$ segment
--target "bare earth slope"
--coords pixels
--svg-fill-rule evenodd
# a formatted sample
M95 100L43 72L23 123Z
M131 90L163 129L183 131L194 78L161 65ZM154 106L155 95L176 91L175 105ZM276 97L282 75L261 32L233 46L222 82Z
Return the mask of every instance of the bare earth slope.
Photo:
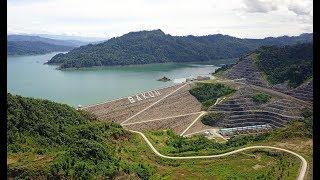
M250 84L254 85L273 89L273 90L281 92L302 100L312 102L313 100L313 83L312 79L306 82L295 88L291 88L285 83L278 84L272 85L266 81L263 77L261 72L260 71L256 66L254 63L253 58L250 54L249 56L239 60L235 65L228 70L226 72L222 73L222 77L225 77L229 79L240 79L244 78L244 80L243 80L246 84Z
M226 72L225 76L230 79L238 79L245 78L245 82L249 84L252 84L264 87L268 87L268 83L263 79L261 74L258 68L254 65L253 61L250 56L248 56L240 60L227 72Z

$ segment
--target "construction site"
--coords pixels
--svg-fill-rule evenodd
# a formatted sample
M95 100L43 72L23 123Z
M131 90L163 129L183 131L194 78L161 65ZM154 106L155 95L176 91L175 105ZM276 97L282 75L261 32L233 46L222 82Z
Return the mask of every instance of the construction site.
M92 113L98 117L101 121L110 121L118 123L127 129L141 132L171 129L176 133L183 136L197 135L202 134L210 138L218 137L226 140L231 137L242 134L248 134L265 132L277 128L282 127L292 120L302 118L299 111L305 108L312 108L312 103L295 97L290 95L267 88L248 84L242 81L232 80L220 80L217 77L214 82L207 80L202 81L181 83L170 87L144 92L112 101L107 102L82 108ZM221 83L236 89L236 92L230 96L217 99L216 103L204 111L202 105L189 91L198 83ZM219 121L215 127L206 125L201 122L201 116L212 112L223 113L225 117ZM264 91L272 97L268 103L258 103L253 101L252 97L255 92L260 92ZM151 97L150 92L154 92Z

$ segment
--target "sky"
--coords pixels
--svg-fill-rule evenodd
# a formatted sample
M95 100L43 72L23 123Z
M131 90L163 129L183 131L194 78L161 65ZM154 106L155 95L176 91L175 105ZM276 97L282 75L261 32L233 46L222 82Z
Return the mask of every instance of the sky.
M52 34L81 36L105 38L117 37L129 32L134 31L160 29L167 34L176 35L195 35L224 34L244 38L262 38L272 36L278 36L287 35L292 36L313 31L313 4L312 0L7 0L7 15L8 34L15 34L21 33L32 34Z

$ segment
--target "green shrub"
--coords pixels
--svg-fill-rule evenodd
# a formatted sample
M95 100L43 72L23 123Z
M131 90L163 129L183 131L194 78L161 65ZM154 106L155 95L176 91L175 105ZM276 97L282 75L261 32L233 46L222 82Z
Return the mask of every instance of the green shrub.
M201 122L206 125L213 126L217 126L217 123L225 117L223 113L210 113L205 115L201 118Z
M309 118L313 116L313 112L312 109L307 108L303 108L301 112L301 116L305 118Z
M230 94L236 91L236 90L232 88L219 83L215 84L207 83L198 83L195 87L188 91L195 97L196 97L199 102L201 102L204 107L207 108L211 106L216 102L217 98Z
M252 97L253 101L256 102L260 103L264 103L268 102L271 98L271 96L265 93L261 92L257 93L255 93Z

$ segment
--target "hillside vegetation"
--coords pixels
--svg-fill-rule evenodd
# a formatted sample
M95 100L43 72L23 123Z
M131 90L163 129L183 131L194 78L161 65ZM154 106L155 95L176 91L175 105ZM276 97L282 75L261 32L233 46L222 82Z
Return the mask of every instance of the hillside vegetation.
M263 46L249 53L248 57L261 73L264 79L265 79L272 85L283 83L288 83L288 85L294 88L302 84L313 77L313 42L309 43L298 43L293 45L277 46ZM234 64L230 64L224 65L216 70L212 75L219 76L225 76L233 67L239 65L236 63ZM249 75L242 74L244 79L245 78L249 79L253 77ZM232 73L237 74L245 73L245 71L241 72L233 70ZM237 61L239 62L246 59L242 57Z
M202 135L197 135L190 138L177 135L172 130L162 131L161 130L153 132L148 133L148 137L153 140L155 144L166 144L161 147L158 147L163 154L176 155L182 156L191 155L202 155L219 154L233 150L238 149L241 147L263 142L268 142L280 140L286 140L294 138L312 138L312 125L313 117L308 117L302 120L295 120L289 123L287 127L276 129L276 130L254 136L250 135L242 135L231 138L226 143L222 143L211 140Z
M214 177L221 179L242 179L295 178L299 168L300 161L285 153L265 150L255 150L244 153L216 159L172 160L160 158L154 154L139 135L130 133L117 124L96 121L95 117L82 111L78 111L67 105L56 103L46 100L29 98L7 94L7 100L7 151L8 177L14 177L18 179L126 179L183 179L187 178L196 179L206 179ZM151 132L147 135L161 153L178 155L197 153L202 154L217 153L257 142L265 142L265 139L274 140L288 140L295 137L310 138L312 131L312 111L306 109L303 113L305 119L294 123L286 128L269 135L239 137L225 144L219 144L199 136L189 139L176 135L171 131ZM304 153L310 153L310 147L299 144ZM308 154L308 160L312 160ZM257 166L261 168L251 168Z
M271 98L271 96L270 95L263 92L257 92L259 93L255 93L252 97L252 99L254 102L261 103L267 103Z
M247 135L237 136L228 140L227 142L223 143L208 139L202 135L196 135L189 138L184 137L174 134L174 132L170 130L164 131L161 130L147 133L147 136L158 150L162 154L178 156L205 155L219 154L241 148L242 147L256 145L266 145L277 146L281 145L287 148L285 145L289 144L291 146L297 148L295 151L302 154L308 161L309 165L312 164L312 147L304 145L312 136L312 128L310 128L310 122L312 125L312 117L309 117L303 120L298 120L290 122L287 127L281 128L267 133L256 135L257 136ZM250 162L250 156L258 164L260 164L267 159L262 160L254 159L261 156L255 153L257 152L266 153L268 157L274 158L278 160L277 164L269 164L265 166L269 169L265 169L261 172L254 172L254 175L246 173L247 168L245 172L241 170L237 176L231 177L226 174L221 179L296 179L296 173L300 166L300 162L295 158L289 157L284 153L265 150L254 150L251 153L245 152L246 158L242 160L241 155L236 155L232 157L233 160L222 160L224 163L220 170L219 166L214 166L214 169L218 170L220 174L224 174L224 171L228 168L228 164L238 165L236 167L245 167L248 162ZM309 177L305 179L312 179L312 167L308 171ZM202 169L202 172L209 170L210 169ZM219 161L219 159L214 159L214 161ZM210 167L208 164L206 167ZM244 173L245 175L240 175Z
M98 66L127 65L132 64L164 63L165 62L185 62L196 61L200 62L219 59L233 58L238 57L263 45L279 45L290 44L298 42L311 42L313 34L305 34L295 37L289 37L285 36L276 38L254 39L242 39L221 34L204 36L173 36L164 33L160 30L154 30L150 31L131 32L120 37L112 38L107 41L95 45L91 44L77 48L65 54L58 54L51 59L48 63L51 64L59 64L61 68L76 68Z
M51 44L39 41L8 41L7 44L7 55L29 55L44 54L52 52L61 51L68 51L74 48L75 47L68 46Z
M16 176L21 178L34 177L38 177L58 179L65 178L72 179L100 177L110 178L116 176L120 171L133 172L144 178L145 165L138 163L129 167L121 158L117 153L118 149L116 142L120 143L130 137L129 133L123 129L120 125L95 121L94 117L92 117L84 112L78 111L69 106L52 102L47 100L43 100L14 96L8 93L7 128L7 136L8 158L15 163L9 163L8 170L8 176Z
M217 126L218 122L224 119L225 117L226 116L222 113L216 112L212 112L210 113L205 115L201 117L201 122L205 125L212 126L214 126L212 127Z
M219 97L225 96L235 92L236 90L230 87L223 84L217 83L214 84L210 83L197 83L196 87L193 88L189 90L190 94L197 98L198 101L201 102L205 109L213 105Z
M313 43L303 43L290 46L284 46L280 47L272 46L266 46L262 47L255 52L258 54L256 63L258 67L266 76L269 81L273 84L284 83L282 82L288 81L288 84L293 87L296 87L301 84L306 80L312 77L313 71Z

